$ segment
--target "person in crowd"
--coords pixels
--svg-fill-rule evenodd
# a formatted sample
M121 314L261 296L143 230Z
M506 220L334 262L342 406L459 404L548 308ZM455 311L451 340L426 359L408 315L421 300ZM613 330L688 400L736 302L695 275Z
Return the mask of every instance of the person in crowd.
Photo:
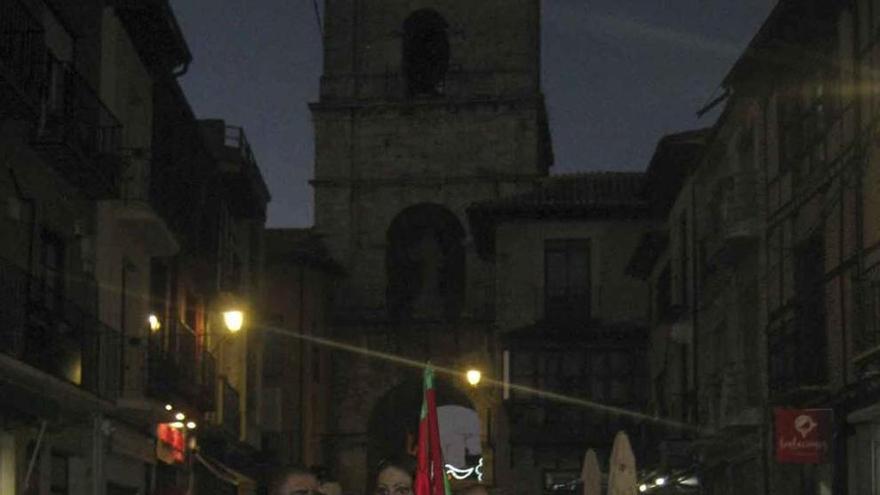
M278 470L270 484L269 491L269 495L320 495L320 485L318 477L313 471L299 466L289 466Z
M335 481L323 481L320 485L319 492L323 495L342 495L343 491L340 483Z
M317 475L319 483L319 492L323 495L342 495L342 487L334 478L329 470L323 466L313 466L310 470Z
M415 470L416 470L415 461L409 457L401 457L384 460L380 463L377 469L375 484L374 495L412 495Z

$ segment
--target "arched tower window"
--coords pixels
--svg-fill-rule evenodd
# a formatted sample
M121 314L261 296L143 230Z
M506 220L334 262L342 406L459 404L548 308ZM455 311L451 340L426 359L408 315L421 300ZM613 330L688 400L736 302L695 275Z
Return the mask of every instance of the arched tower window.
M465 235L464 229L456 216L446 208L435 204L421 204L404 209L392 222L387 235L388 244L386 260L388 284L387 291L387 306L390 316L394 319L448 320L456 318L460 312L464 301L465 261L463 242Z
M445 77L449 64L450 50L447 32L448 25L444 18L434 10L424 9L413 12L405 21L403 28L403 68L407 83L407 88L410 95L441 94Z

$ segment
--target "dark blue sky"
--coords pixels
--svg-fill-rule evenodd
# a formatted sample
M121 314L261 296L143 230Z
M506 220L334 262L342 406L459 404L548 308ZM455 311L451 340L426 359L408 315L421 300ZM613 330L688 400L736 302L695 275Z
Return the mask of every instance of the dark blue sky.
M719 83L772 8L774 0L544 0L543 78L556 157L553 173L607 169L642 171L662 134L712 124L713 115L697 121L694 113L716 93ZM268 213L270 226L310 226L313 216L312 195L308 182L313 172L313 136L307 103L316 99L322 59L320 38L311 0L171 0L195 59L182 83L198 117L220 117L245 128L273 197Z

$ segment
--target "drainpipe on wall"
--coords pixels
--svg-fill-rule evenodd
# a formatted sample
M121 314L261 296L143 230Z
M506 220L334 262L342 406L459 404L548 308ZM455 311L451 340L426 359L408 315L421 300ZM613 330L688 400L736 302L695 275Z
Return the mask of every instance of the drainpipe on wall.
M10 166L8 169L13 186L18 200L28 205L29 217L29 226L28 255L26 273L32 274L34 270L34 259L35 243L37 235L37 214L36 201L31 197L25 195L13 170ZM29 299L32 293L32 277L27 277L26 290L27 290L26 297ZM6 165L12 160L7 158Z
M35 465L39 459L42 446L42 441L46 430L47 424L47 420L42 420L40 428L28 465L25 477L22 486L22 492L25 493L29 490L31 478L33 474Z
M92 443L91 460L92 464L91 469L93 487L92 492L93 495L104 495L104 467L103 463L104 459L104 448L105 422L102 414L98 413L93 416L92 421Z
M770 446L768 441L772 431L768 426L770 416L766 410L769 406L768 402L769 386L766 386L762 397L762 415L766 419L761 424L760 432L761 438L761 452L763 460L763 486L765 495L770 495ZM763 103L763 151L762 155L763 167L757 169L765 169L765 178L768 167L769 147L769 120L768 115L771 98L765 97ZM763 360L766 370L763 377L765 382L769 382L769 338L766 325L764 323L762 345L765 355ZM765 253L762 257L766 265L767 261L766 240L759 248ZM763 192L764 205L767 205L768 189L765 181ZM762 232L761 238L766 239L763 218L760 223ZM762 304L767 304L766 292Z
M303 339L297 339L299 346L299 365L300 369L299 376L299 405L300 413L299 417L300 443L299 461L304 464L306 449L306 442L305 429L306 425L305 414L305 389L306 381L305 374L306 370L305 365L305 348L308 342ZM298 329L301 334L306 335L306 330L304 326L305 319L304 315L305 311L304 302L304 268L301 264L299 268L299 300Z
M693 385L695 405L694 416L696 424L700 425L699 396L699 361L698 344L699 340L698 323L698 317L699 309L697 306L697 275L699 263L697 249L697 221L696 206L697 198L695 181L690 184L691 194L691 203L690 208L692 213L691 226L691 236L690 243L694 248L691 253L692 261L691 292L692 322L692 348L691 352L693 356L692 364L694 372L694 381Z

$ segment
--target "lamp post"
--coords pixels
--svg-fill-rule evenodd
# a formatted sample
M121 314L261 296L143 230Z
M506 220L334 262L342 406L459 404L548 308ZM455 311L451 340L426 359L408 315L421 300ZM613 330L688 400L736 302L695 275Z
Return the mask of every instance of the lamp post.
M478 386L482 378L482 374L479 370L475 369L471 369L466 372L465 376L467 381L470 385L474 387Z
M227 331L211 346L212 353L231 335L236 334L241 331L244 325L245 316L243 311L239 309L229 309L222 312L223 323Z
M230 333L236 333L242 329L244 322L244 314L241 310L233 309L223 312L223 317L224 323L226 327Z

